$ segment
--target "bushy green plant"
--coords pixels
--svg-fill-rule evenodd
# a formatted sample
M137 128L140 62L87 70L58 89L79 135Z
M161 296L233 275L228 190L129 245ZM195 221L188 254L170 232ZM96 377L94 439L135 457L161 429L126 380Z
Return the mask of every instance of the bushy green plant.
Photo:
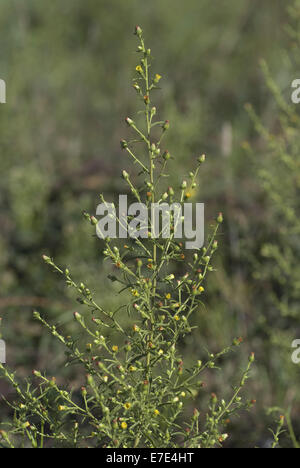
M259 144L265 157L257 158L256 151L251 154L259 183L261 206L264 216L264 224L260 229L256 243L256 252L247 252L251 260L255 287L255 296L258 306L255 312L255 327L253 331L260 342L260 365L269 370L265 383L272 391L272 404L280 404L284 409L277 410L286 416L290 438L295 448L299 448L298 436L299 430L296 416L299 410L299 376L297 364L292 361L292 343L299 338L299 310L300 290L299 273L300 244L299 240L300 226L299 214L300 210L299 196L300 182L300 147L298 138L300 126L299 107L292 102L292 81L299 76L299 1L295 0L289 7L290 21L286 29L289 35L291 47L287 50L282 50L281 54L284 71L281 77L275 79L266 61L260 62L268 91L272 97L270 105L262 114L248 104L247 108L259 137Z
M82 310L74 313L74 318L86 337L79 341L76 336L65 336L60 327L50 324L38 311L33 314L66 349L67 365L76 364L86 373L86 381L82 388L68 389L59 385L58 379L48 377L44 371L32 371L37 380L21 385L13 372L1 365L1 373L14 387L18 400L9 403L14 415L10 421L1 423L2 446L14 447L23 446L43 447L52 446L77 447L199 447L208 448L221 446L228 436L227 425L229 419L241 410L251 408L255 402L242 397L241 392L248 378L255 354L250 355L247 365L229 399L222 399L222 392L210 395L206 414L200 415L198 409L191 410L191 402L196 401L203 389L202 373L218 368L218 363L225 355L239 347L242 341L239 337L232 344L215 355L208 351L206 359L202 361L196 356L193 365L187 368L180 344L194 331L193 317L203 306L204 287L207 275L213 271L212 258L218 246L216 236L223 219L221 212L205 246L190 253L184 251L183 244L174 239L175 218L171 216L171 238L130 239L124 246L105 238L104 257L112 262L113 273L109 275L111 282L119 285L125 297L123 306L115 310L108 310L99 305L88 285L77 281L67 268L61 268L48 256L44 255L44 261L65 280L67 286L75 290ZM177 190L166 186L167 166L173 159L168 151L162 149L162 140L170 125L167 120L156 120L157 110L152 103L152 97L158 88L161 76L151 73L151 51L145 45L141 28L136 26L135 33L139 41L138 50L140 57L133 86L142 104L138 119L125 118L134 139L121 140L121 147L132 157L138 172L131 176L124 169L123 178L134 200L144 201L147 206L165 201L182 203L188 200L196 186L198 172L205 159L204 154L197 159L196 169L189 175L189 183L183 179ZM97 224L97 218L86 213L85 217L94 228ZM130 324L122 318L127 312Z
M9 365L22 376L28 375L32 367L44 369L46 364L49 375L54 375L64 359L57 342L30 318L35 307L49 320L62 326L67 336L76 326L69 312L74 300L73 290L63 291L64 283L40 262L40 254L50 252L58 265L67 265L95 291L95 299L105 308L116 308L124 302L124 295L118 295L116 282L110 289L108 277L109 262L100 268L99 242L89 235L90 225L78 221L78 213L84 209L92 212L99 186L108 199L120 186L119 174L122 161L117 143L123 123L120 114L134 115L136 104L127 80L136 57L130 53L132 39L128 34L129 28L138 21L145 25L154 49L159 50L155 63L162 75L171 77L157 96L158 108L172 121L172 131L163 139L171 154L175 154L168 184L174 186L179 175L193 169L190 154L197 154L199 148L210 155L209 162L201 167L202 182L194 196L206 201L206 212L224 211L226 222L222 227L222 247L215 258L218 273L210 276L205 293L205 308L195 316L199 330L183 342L188 366L192 356L207 347L215 354L228 343L233 335L245 337L261 298L254 299L247 260L249 254L242 244L243 239L256 238L258 202L254 200L255 178L237 143L240 139L253 138L248 118L242 107L245 101L253 102L255 108L264 109L270 101L256 63L258 55L266 58L274 74L283 72L282 61L278 59L278 51L286 42L280 26L285 20L286 2L261 2L259 10L253 1L226 0L216 9L213 2L190 0L188 10L182 0L153 0L146 5L137 0L115 0L113 9L104 0L53 0L49 2L30 0L15 2L3 0L0 5L1 38L2 48L0 63L1 77L7 82L8 102L0 111L1 143L0 171L3 175L0 187L1 225L0 236L0 274L1 288L0 313L5 323L5 337L9 350ZM232 376L243 364L244 354L256 349L258 333L252 333L243 348L244 353L236 353L222 365L223 371L207 378L209 392L221 387L225 395L230 395ZM239 446L241 434L252 445L261 438L257 425L254 433L250 415L230 426L231 446ZM226 128L231 124L234 143L230 157L223 158L222 128ZM60 382L78 380L76 369L72 367L60 370ZM269 359L253 381L253 395L257 393L257 382L265 383ZM268 389L260 394L260 403L275 394ZM269 378L275 391L282 378L273 375ZM8 386L1 381L0 390L9 399ZM7 410L2 402L0 409L2 420ZM200 398L198 407L205 410L205 399Z
M268 360L271 375L277 375L277 393L274 398L287 406L293 402L287 395L293 387L292 396L299 404L299 396L296 390L297 383L297 369L291 358L293 341L298 338L299 331L300 269L299 265L300 247L299 237L300 227L299 215L300 161L299 157L300 149L298 136L300 125L298 106L291 102L292 89L290 85L297 74L299 60L293 49L285 55L287 68L283 83L277 83L270 71L266 62L261 63L267 86L273 97L272 109L267 109L266 113L271 111L275 114L272 126L266 124L263 117L257 114L251 106L247 106L264 149L264 159L254 161L261 189L261 195L265 216L265 224L259 236L259 251L251 256L256 288L261 301L256 318L256 324L266 338L264 342L264 359ZM291 23L289 30L293 40L299 40L296 35ZM299 20L299 15L295 14L298 10L290 9L291 13ZM271 358L276 355L276 359Z

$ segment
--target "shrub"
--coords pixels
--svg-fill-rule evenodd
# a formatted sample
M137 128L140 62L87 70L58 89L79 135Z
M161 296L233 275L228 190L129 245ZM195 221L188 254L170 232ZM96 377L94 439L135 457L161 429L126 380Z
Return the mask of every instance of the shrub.
M113 272L108 276L112 282L119 285L125 297L123 307L113 310L106 310L97 303L93 293L85 282L78 282L67 268L61 268L47 255L42 258L53 270L64 278L67 286L75 290L82 310L73 314L75 320L84 333L84 341L63 334L59 327L51 324L36 311L33 316L44 325L54 337L66 347L67 358L66 365L78 364L86 375L85 385L71 390L61 387L55 377L49 378L45 372L33 371L35 378L24 385L19 383L13 372L1 365L1 373L14 387L18 400L9 404L15 414L10 421L1 424L2 446L62 447L202 447L207 448L221 446L228 437L227 426L229 419L241 410L251 408L255 402L244 399L241 394L254 359L252 354L230 398L226 400L214 393L209 398L206 414L200 417L198 409L191 410L191 402L197 402L203 390L202 373L218 368L217 363L227 354L240 346L242 339L234 339L231 345L214 355L207 351L207 358L202 361L196 357L192 366L187 367L180 346L194 330L193 317L202 306L207 275L213 271L212 258L218 246L216 237L223 219L220 213L205 246L192 252L184 251L183 244L175 239L175 216L171 214L171 233L168 239L151 237L130 239L125 246L106 237L104 241L104 257L112 263ZM183 203L188 200L196 187L198 172L205 159L204 154L198 158L195 170L189 174L189 182L183 180L177 190L165 187L168 166L172 161L172 155L162 148L163 137L169 129L169 121L156 120L157 110L152 104L152 97L158 88L161 75L150 75L151 51L145 45L141 28L136 27L135 33L139 41L138 50L140 57L133 86L143 107L139 114L143 123L126 117L126 121L135 138L121 141L121 146L131 157L139 173L132 176L124 170L122 175L134 201L144 201L147 206L165 201ZM85 213L86 218L94 228L99 223L95 217ZM126 310L130 324L123 318ZM126 217L127 226L132 218ZM101 202L107 203L102 195Z
M260 144L263 148L264 158L253 158L261 191L261 204L264 215L264 224L259 233L256 253L248 251L248 255L252 262L256 299L259 304L256 313L254 334L261 338L261 355L260 366L269 368L267 384L273 392L273 404L279 404L284 407L294 407L295 417L299 408L299 382L296 364L292 360L292 343L299 338L299 303L300 297L299 276L300 272L299 261L300 249L299 234L300 230L299 211L300 207L299 200L300 175L299 154L300 148L298 138L300 123L298 106L292 103L291 96L293 89L286 85L288 79L289 86L297 75L299 67L299 58L296 46L299 42L299 1L295 1L289 9L291 20L286 29L293 43L292 49L280 52L285 61L285 73L282 82L274 79L266 61L261 63L267 87L273 99L271 108L266 109L265 114L273 114L273 123L266 123L266 119L248 104L247 109L254 123L256 130L260 137ZM274 376L276 376L276 385L274 385ZM292 437L295 446L295 436Z

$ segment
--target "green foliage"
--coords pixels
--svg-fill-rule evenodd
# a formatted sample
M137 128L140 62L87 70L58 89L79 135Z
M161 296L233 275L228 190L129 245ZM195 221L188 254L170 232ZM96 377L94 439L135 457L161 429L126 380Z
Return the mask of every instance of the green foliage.
M264 148L264 158L259 161L254 157L262 198L265 225L259 236L258 254L251 257L253 273L257 292L255 296L261 300L255 314L256 332L265 339L260 345L263 351L261 365L265 366L267 362L271 375L278 375L273 404L279 403L283 406L299 405L299 396L296 388L299 384L296 365L291 361L292 342L298 338L299 331L300 271L299 263L300 253L299 233L300 229L300 209L299 200L300 178L300 149L298 136L300 127L299 110L291 101L292 87L283 87L273 79L266 62L261 63L267 86L273 97L272 109L266 109L266 113L274 112L274 120L271 126L266 124L264 117L260 117L249 104L248 109ZM286 61L289 86L297 74L299 59L292 49ZM292 21L289 28L289 34L295 41L296 35L292 33ZM295 10L291 9L291 14L295 15Z
M93 293L95 302L111 312L133 300L130 291L119 294L118 281L110 282L111 264L105 261L88 223L78 221L80 210L92 212L97 201L94 195L101 185L106 200L125 190L116 174L123 166L124 154L117 143L124 130L120 114L135 115L137 105L127 84L136 60L128 32L135 23L143 22L155 50L159 51L153 65L166 79L161 93L156 93L155 101L161 113L170 119L172 132L165 132L163 143L174 157L167 185L179 186L183 174L194 171L192 155L198 154L199 149L209 155L208 163L201 166L201 182L193 191L193 201L206 201L206 213L224 212L224 221L218 235L223 245L214 260L215 270L205 285L205 305L190 317L191 325L199 327L178 342L186 369L194 365L193 355L206 362L205 348L216 355L231 341L233 335L244 337L244 346L227 359L220 358L223 372L204 374L208 394L221 391L229 402L236 369L243 367L247 356L253 349L257 357L254 378L248 382L248 393L257 399L256 412L229 423L229 447L268 445L266 407L277 405L290 410L296 440L300 438L298 367L291 362L291 342L300 335L297 307L299 300L299 245L298 241L299 189L298 145L297 140L299 107L290 104L291 80L299 77L299 0L267 0L263 2L228 0L217 6L209 0L190 0L188 7L180 0L153 0L149 2L115 0L113 5L105 0L51 0L2 0L0 7L1 40L0 77L6 80L8 102L0 108L0 170L2 175L0 187L0 277L1 285L0 314L3 318L3 338L7 342L9 367L25 380L33 367L46 370L48 375L56 375L59 367L59 386L79 388L83 383L84 366L62 368L64 357L61 346L31 316L35 307L67 336L75 334L77 347L84 350L87 339L72 320L72 308L78 294L75 288L67 288L38 260L43 253L53 256L58 265L69 265L76 278L82 278ZM207 399L202 389L192 404L187 398L185 414L192 413L195 404L202 415L207 412ZM136 315L128 317L123 308L118 316L122 328L129 332ZM105 329L105 339L113 345L119 337L111 327ZM1 402L1 423L13 417L13 412ZM243 107L247 101L252 104L257 132ZM2 378L0 390L11 403L14 397ZM185 274L183 261L174 263L174 273L178 278ZM289 432L282 435L281 446L290 446ZM263 74L258 62L262 57L268 65ZM136 184L136 164L129 178Z
M200 412L195 408L192 415L183 414L186 409L185 400L196 400L203 387L202 374L208 369L215 369L220 359L241 344L242 339L235 339L232 344L214 355L209 352L204 362L197 360L188 369L180 349L180 342L193 332L191 318L203 307L202 298L207 274L212 271L212 257L218 246L215 236L224 217L220 213L213 231L205 247L194 252L191 259L187 259L181 243L174 239L175 217L171 215L171 235L169 239L130 239L129 244L120 248L109 239L105 239L104 257L112 262L119 274L109 276L112 282L120 284L121 291L130 291L131 300L126 294L126 302L115 310L105 308L97 303L91 290L85 283L77 283L68 269L63 270L44 254L44 261L57 273L63 276L68 286L76 291L78 302L89 309L90 314L75 312L74 318L84 332L86 343L70 336L64 336L57 326L50 325L37 311L34 315L67 350L67 365L76 363L82 367L87 375L85 385L80 389L68 390L59 386L55 378L49 378L39 370L33 372L39 381L37 385L28 382L25 389L18 383L13 373L1 366L2 375L14 386L18 401L10 404L14 411L14 419L3 426L2 435L3 445L11 447L30 444L34 447L55 446L126 447L177 447L179 443L187 447L201 447L208 448L220 446L229 436L224 432L229 419L241 410L251 408L254 403L240 396L255 358L252 352L246 369L227 402L212 394L204 419L200 420ZM136 138L129 141L122 140L121 145L141 171L134 181L124 169L123 177L134 198L147 204L165 201L183 203L197 185L197 174L205 159L204 155L200 156L195 171L190 174L190 188L184 180L178 189L159 187L158 181L167 177L167 165L173 160L168 151L161 148L163 137L169 128L169 121L155 120L157 111L151 102L162 76L150 73L150 50L146 48L141 28L137 27L135 33L139 40L140 61L136 68L135 88L142 104L143 127L130 118L125 120ZM124 326L121 319L126 309L132 323ZM86 213L86 217L94 227L98 220ZM172 272L179 269L183 272L177 279ZM144 179L143 185L137 181L141 175ZM107 328L112 333L110 337L105 336Z

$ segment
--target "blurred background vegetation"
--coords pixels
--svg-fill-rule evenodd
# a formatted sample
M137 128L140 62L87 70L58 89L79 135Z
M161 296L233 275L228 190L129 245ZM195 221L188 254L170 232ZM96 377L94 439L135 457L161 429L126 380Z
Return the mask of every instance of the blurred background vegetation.
M41 259L43 252L52 256L58 264L70 266L78 280L84 279L98 294L99 301L108 307L117 306L121 299L107 278L111 266L102 263L101 242L93 237L90 227L80 214L85 210L94 213L102 191L108 199L125 189L119 174L128 163L118 141L127 134L124 117L135 113L135 93L130 85L136 63L134 25L141 24L155 58L153 66L163 77L156 102L161 118L171 120L171 129L165 143L174 158L171 183L175 185L188 173L196 156L206 152L207 161L202 170L200 187L193 200L205 202L207 227L219 210L225 215L216 270L207 285L206 305L194 320L198 327L197 335L182 344L190 356L202 356L206 347L215 352L228 345L236 335L245 339L244 347L224 367L224 372L208 377L207 386L199 400L199 408L212 390L227 395L236 374L250 351L255 351L258 362L247 392L257 402L256 410L231 423L232 436L227 446L263 446L268 444L270 419L266 414L266 408L276 405L288 409L291 405L296 432L299 439L300 380L299 367L291 362L291 342L300 337L299 310L300 288L300 226L299 215L300 175L299 110L291 101L291 81L300 77L299 38L300 1L291 0L229 0L217 3L210 0L122 1L84 0L2 0L0 6L0 77L7 82L7 104L0 107L0 314L3 318L3 335L8 345L8 364L24 378L35 368L46 368L71 384L79 378L75 370L60 370L65 354L32 319L32 309L39 309L52 321L73 329L72 315L76 308L73 293L65 290L63 282L46 268ZM0 391L8 398L11 390L0 380Z

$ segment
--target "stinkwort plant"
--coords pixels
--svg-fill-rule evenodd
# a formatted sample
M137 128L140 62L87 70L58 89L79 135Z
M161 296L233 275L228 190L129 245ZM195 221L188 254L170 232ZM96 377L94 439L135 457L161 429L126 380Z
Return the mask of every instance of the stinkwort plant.
M213 394L209 398L206 412L200 414L199 409L203 372L217 369L219 359L240 346L242 338L234 339L232 344L214 355L207 351L207 357L203 362L196 356L193 364L187 368L180 344L193 332L193 317L203 305L206 276L213 271L212 258L218 246L216 236L223 219L220 213L204 247L184 252L183 244L174 235L176 222L174 213L170 213L170 238L149 235L131 237L124 246L104 235L104 257L112 263L114 271L108 276L112 282L119 285L125 297L123 307L116 310L104 310L87 284L77 281L68 269L61 268L47 255L43 260L66 281L67 286L76 290L81 309L74 313L75 320L86 336L86 341L81 343L75 337L65 336L58 327L48 323L37 311L33 315L66 347L68 363L78 363L86 375L86 384L80 389L68 390L59 386L55 377L48 377L45 372L33 371L35 378L33 382L27 381L25 385L19 383L13 372L1 365L1 373L14 387L17 399L9 404L13 411L13 418L1 426L1 446L12 447L24 446L41 447L93 447L130 448L199 447L208 448L221 446L228 437L228 421L241 410L251 408L255 402L246 400L241 393L248 377L255 354L250 356L246 367L229 397ZM140 172L134 176L123 170L123 179L128 186L133 199L146 205L165 202L182 204L190 199L201 164L206 160L204 154L197 159L196 169L189 174L189 182L182 181L177 189L164 187L168 164L173 161L170 153L162 148L163 137L169 129L169 121L156 120L157 110L152 103L152 97L162 79L159 74L151 74L151 52L145 45L141 28L136 26L135 33L139 41L138 52L140 57L133 86L142 105L141 116L143 124L126 117L126 122L135 136L129 141L121 140L121 146L133 160ZM99 220L86 213L85 216L94 227L99 225ZM132 220L132 215L126 215L125 220L126 227ZM125 309L129 317L124 325ZM102 195L101 203L108 204Z
M268 410L268 414L272 414L275 415L275 420L277 420L277 426L275 431L269 429L273 436L272 448L280 448L280 441L282 434L287 433L293 448L298 449L300 448L300 444L297 440L296 434L295 433L291 416L291 412L292 408L290 406L287 410L277 407L273 407Z

